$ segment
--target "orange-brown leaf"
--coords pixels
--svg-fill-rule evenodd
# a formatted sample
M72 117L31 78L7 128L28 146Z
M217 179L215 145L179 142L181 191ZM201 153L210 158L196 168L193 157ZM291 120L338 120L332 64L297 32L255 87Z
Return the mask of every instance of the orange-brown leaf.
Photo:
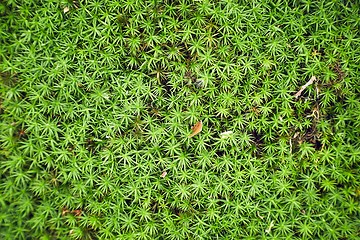
M75 209L77 210L73 210L72 213L76 216L81 216L82 212L80 209Z
M192 128L191 127L192 132L189 136L189 138L190 138L196 135L201 132L203 124L202 125L202 121L197 122Z

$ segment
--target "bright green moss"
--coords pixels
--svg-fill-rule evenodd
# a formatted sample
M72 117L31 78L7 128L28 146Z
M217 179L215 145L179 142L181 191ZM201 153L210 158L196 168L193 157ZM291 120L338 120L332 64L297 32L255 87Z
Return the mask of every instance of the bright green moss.
M360 44L360 5L354 1L197 1L166 1L146 0L112 1L35 1L8 0L0 4L0 77L1 83L0 120L0 239L208 239L357 239L360 226L359 216L360 108L359 62ZM200 120L204 123L201 133L188 139L191 127ZM317 78L298 98L294 96L313 76Z

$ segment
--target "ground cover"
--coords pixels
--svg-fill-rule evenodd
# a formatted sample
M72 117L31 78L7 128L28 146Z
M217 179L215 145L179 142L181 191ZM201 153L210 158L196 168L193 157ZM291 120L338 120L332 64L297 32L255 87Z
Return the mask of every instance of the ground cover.
M0 239L9 239L313 239L359 239L360 220L359 215L360 103L359 99L360 5L359 1L216 1L96 0L92 1L8 0L0 3L0 193Z

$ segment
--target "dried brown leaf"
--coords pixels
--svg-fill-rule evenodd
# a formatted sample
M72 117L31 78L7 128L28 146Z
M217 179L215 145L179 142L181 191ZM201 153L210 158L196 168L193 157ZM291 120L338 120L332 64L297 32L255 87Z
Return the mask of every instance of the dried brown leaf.
M202 121L197 122L192 128L191 127L192 132L189 136L189 138L190 138L196 135L201 132L203 124L202 125Z
M77 210L73 210L72 212L74 215L75 216L81 216L82 212L80 209L75 209Z

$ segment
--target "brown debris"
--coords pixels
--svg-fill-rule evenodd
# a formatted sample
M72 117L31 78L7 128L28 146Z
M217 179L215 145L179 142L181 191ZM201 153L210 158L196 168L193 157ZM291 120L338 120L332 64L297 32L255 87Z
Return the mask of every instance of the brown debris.
M61 215L64 216L68 213L71 212L65 207L63 208L62 209Z
M296 98L297 98L301 95L303 91L315 81L316 81L316 77L314 76L313 75L310 79L305 85L301 86L300 90L293 96Z
M77 210L73 210L72 212L74 216L81 216L82 212L80 209L75 209Z
M63 207L62 210L61 215L64 216L69 213L73 214L73 215L78 217L81 216L82 212L82 210L80 209L73 210L71 211L65 207Z
M339 81L343 80L344 76L345 78L345 73L342 71L341 66L338 62L333 66L333 68L337 75L338 76L338 80L341 80Z
M165 170L161 175L160 177L163 178L165 178L167 174L167 172Z
M274 227L274 221L271 221L270 225L269 226L265 231L265 232L269 234L271 231L272 227Z
M191 127L192 132L189 136L188 138L190 138L196 135L201 132L203 124L202 125L202 121L197 122L192 128Z

